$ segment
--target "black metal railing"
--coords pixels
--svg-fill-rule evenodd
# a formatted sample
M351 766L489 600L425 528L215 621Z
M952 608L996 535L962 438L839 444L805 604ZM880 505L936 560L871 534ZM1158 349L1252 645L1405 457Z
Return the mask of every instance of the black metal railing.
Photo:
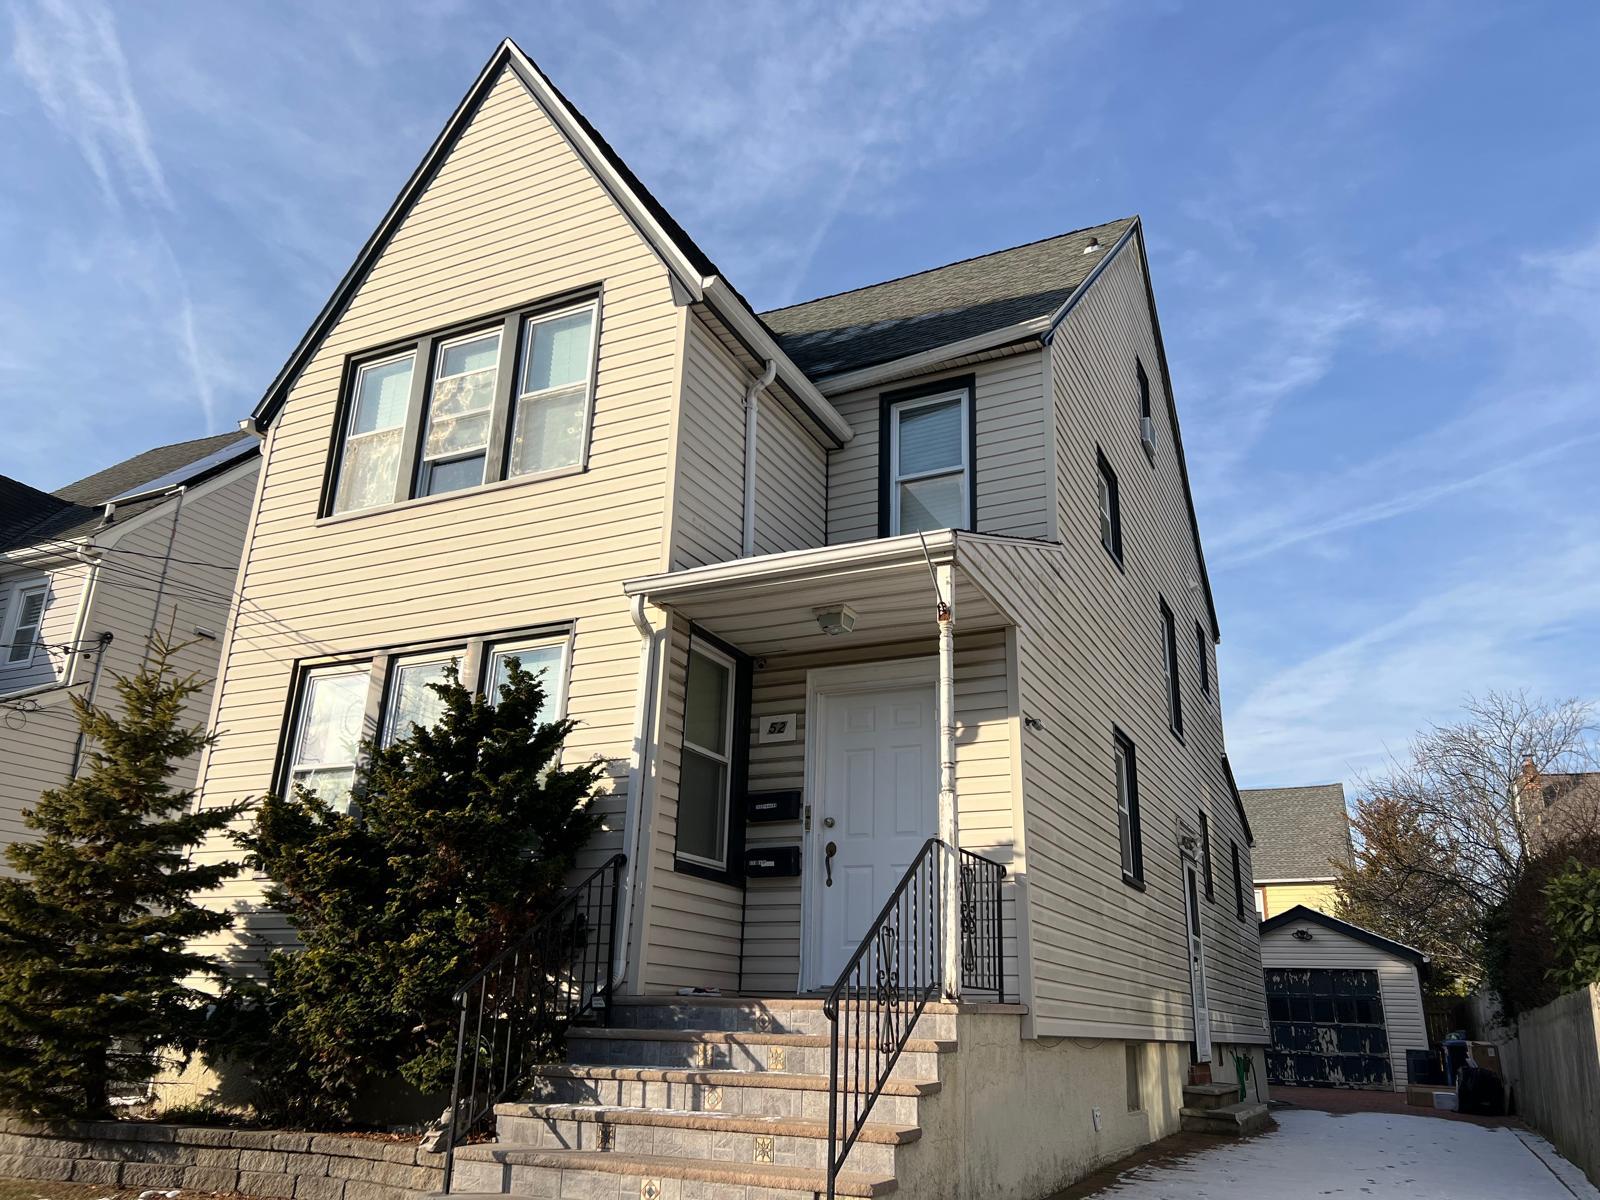
M830 1023L829 1143L827 1197L833 1200L837 1177L928 1002L943 991L944 906L946 867L952 868L958 891L960 972L962 990L990 991L996 1000L1004 1001L1004 968L1000 894L1005 867L932 837L923 846L872 923L826 999L823 1010Z
M473 975L454 995L460 1014L454 1078L447 1120L443 1191L450 1191L455 1147L491 1115L494 1107L524 1084L531 1068L548 1060L561 1049L566 1029L578 1018L598 1010L610 1021L619 893L626 856L615 854L556 902L553 909Z

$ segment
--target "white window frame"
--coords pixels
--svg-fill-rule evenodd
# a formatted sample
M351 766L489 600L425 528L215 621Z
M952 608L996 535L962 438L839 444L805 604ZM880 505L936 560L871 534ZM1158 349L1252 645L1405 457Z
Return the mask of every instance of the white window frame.
M489 462L493 441L493 424L499 392L499 374L502 358L502 345L505 331L503 323L481 327L471 332L441 340L435 344L433 355L434 360L423 406L419 432L417 477L412 490L416 499L450 493L434 493L427 490L433 468L480 455L483 464L478 483L450 490L460 491L489 482ZM441 382L492 369L496 379L485 414L488 418L482 447L475 451L461 451L438 457L429 456L426 450L428 435L434 422L433 408L438 386ZM495 343L495 363L493 367L444 375L440 374L447 349L461 344L485 339L492 335Z
M339 510L338 503L350 459L349 450L352 444L363 439L371 439L396 428L400 431L401 453L397 459L394 484L395 492L399 491L400 483L409 473L408 465L403 461L406 432L410 419L409 408L398 425L358 434L353 432L359 413L362 380L368 371L406 359L412 360L412 385L414 389L417 366L417 349L414 347L362 362L357 366L346 401L347 407L342 438L339 448L339 463L338 476L335 481L332 512L338 515L367 511L381 507L382 503Z
M5 654L0 660L0 670L22 670L32 666L39 650L44 618L49 602L49 579L20 581L12 586L6 609L3 640ZM19 648L18 642L23 608L29 597L36 594L41 595L39 615L24 658L12 658Z
M675 844L674 851L677 860L720 871L728 871L735 740L737 732L734 727L737 705L738 673L737 664L730 656L700 640L694 640L688 653L702 655L725 669L727 673L724 718L726 749L719 752L690 741L686 710L682 746L685 754L691 751L721 764L724 768L722 794L719 800L720 822L718 828L722 856L720 861L685 852ZM685 704L687 709L688 692L686 687ZM679 804L681 810L682 796L680 787ZM688 674L686 663L685 680Z
M385 656L383 710L379 727L378 746L387 747L400 737L409 734L409 730L399 731L395 729L400 672L407 667L446 664L454 660L460 668L465 656L465 647L455 646L424 651L396 653Z
M889 406L889 464L888 477L890 518L889 523L889 537L901 534L901 484L958 475L961 479L962 523L951 528L966 530L972 529L971 392L965 386L948 391L891 402ZM900 425L902 414L947 403L957 400L961 421L959 443L961 460L959 467L943 467L926 471L901 474L899 469Z
M307 731L306 723L309 712L309 690L313 678L340 675L362 676L366 682L370 701L374 663L368 659L360 662L329 663L305 668L299 673L294 700L294 714L281 786L285 794L291 794L296 784L296 771L303 770L351 769L353 784L361 758L360 738L350 761L336 760L305 762L301 760L301 747ZM365 727L365 712L361 721Z
M529 315L523 319L519 349L506 419L505 460L502 468L506 479L534 479L576 469L586 469L588 465L595 398L596 346L600 318L598 298L578 304ZM534 330L537 325L572 316L582 310L590 313L590 338L586 348L583 411L583 421L579 442L579 456L575 462L554 466L541 471L514 473L512 458L516 439L518 418L524 403L571 390L576 385L568 384L531 391L522 391L533 347Z
M482 678L478 689L491 706L500 698L491 691L494 685L494 662L498 655L513 655L517 652L554 647L561 653L555 668L548 668L545 682L546 704L541 720L547 721L565 718L566 711L568 678L572 656L572 638L570 633L518 636L486 640L482 652Z

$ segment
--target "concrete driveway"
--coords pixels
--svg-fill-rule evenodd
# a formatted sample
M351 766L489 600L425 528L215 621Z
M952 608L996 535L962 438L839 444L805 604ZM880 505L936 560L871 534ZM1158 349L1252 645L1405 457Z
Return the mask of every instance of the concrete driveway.
M1176 1157L1134 1165L1111 1183L1089 1193L1097 1200L1296 1200L1303 1198L1344 1197L1360 1200L1600 1200L1600 1193L1544 1139L1523 1129L1490 1127L1423 1116L1368 1112L1341 1114L1287 1107L1274 1112L1278 1130L1239 1142L1223 1142Z

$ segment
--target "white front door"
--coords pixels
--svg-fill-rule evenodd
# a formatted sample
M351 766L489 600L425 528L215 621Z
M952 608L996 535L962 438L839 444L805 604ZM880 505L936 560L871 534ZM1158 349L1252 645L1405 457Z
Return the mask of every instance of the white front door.
M1201 933L1197 866L1192 860L1185 858L1183 862L1184 890L1189 951L1196 1060L1200 1062L1211 1062L1212 1052L1206 985L1203 942Z
M831 987L860 944L870 924L922 847L937 830L937 705L933 686L918 685L818 692L816 716L818 731L811 758L813 777L809 927L806 987L821 989Z

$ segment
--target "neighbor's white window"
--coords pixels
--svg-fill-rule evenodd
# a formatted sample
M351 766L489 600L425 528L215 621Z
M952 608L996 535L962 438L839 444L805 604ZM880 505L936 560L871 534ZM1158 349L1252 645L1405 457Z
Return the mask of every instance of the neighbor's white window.
M451 663L460 659L461 649L393 658L389 667L389 694L383 721L381 744L386 746L410 734L414 724L430 729L442 717L444 710L443 699L429 686L444 683Z
M896 402L890 408L889 453L889 535L945 528L970 529L971 468L968 393L964 390Z
M567 638L541 638L495 644L490 648L484 693L491 704L498 702L502 687L509 681L509 666L512 661L518 662L523 671L539 677L545 690L546 701L541 717L546 721L557 719L564 713Z
M484 483L500 353L501 331L498 327L438 343L422 442L417 495L434 495Z
M338 808L348 807L359 754L369 686L369 667L365 664L311 669L303 674L289 767L289 784L305 787Z
M508 476L553 470L582 463L589 416L596 305L591 303L578 308L528 318L524 324L521 370L514 414Z
M726 867L729 793L732 762L733 715L735 674L732 660L700 643L692 647L688 662L676 850L678 858L718 868Z
M5 655L4 662L7 667L24 667L31 664L37 651L48 587L43 581L31 584L19 584L12 589L5 624Z
M359 366L354 381L333 512L343 512L395 502L397 495L400 464L416 353L410 350L404 354Z

